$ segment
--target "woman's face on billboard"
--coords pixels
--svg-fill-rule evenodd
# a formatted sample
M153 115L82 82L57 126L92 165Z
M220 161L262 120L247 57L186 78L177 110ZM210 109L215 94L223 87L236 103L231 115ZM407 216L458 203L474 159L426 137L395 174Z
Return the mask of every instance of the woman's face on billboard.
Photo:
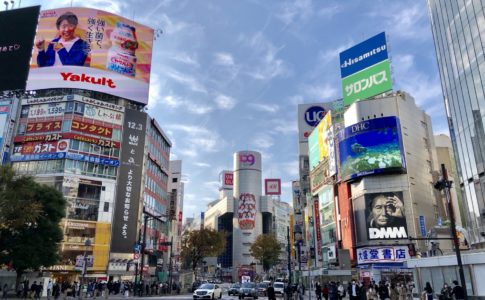
M71 24L66 20L63 20L59 25L59 34L62 39L66 41L70 41L70 40L74 39L74 33L77 25Z

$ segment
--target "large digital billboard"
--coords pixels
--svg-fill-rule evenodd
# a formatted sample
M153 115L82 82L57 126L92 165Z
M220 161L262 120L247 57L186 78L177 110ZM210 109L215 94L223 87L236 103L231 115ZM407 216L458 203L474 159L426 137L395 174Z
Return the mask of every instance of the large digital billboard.
M309 156L310 172L317 167L319 163L325 160L329 159L329 175L334 175L336 172L335 156L334 143L334 138L332 124L332 113L333 112L329 111L322 120L313 131L310 135L308 140L309 146Z
M9 90L25 89L29 68L29 63L31 56L35 33L39 16L40 6L34 6L25 8L0 11L0 65L2 68L2 72L0 72L0 91Z
M396 117L384 117L360 122L351 126L345 128L339 135L339 172L343 181L363 176L368 175L386 172L403 172L406 166L403 150L399 119Z
M396 192L389 192L365 194L365 198L367 233L368 240L389 239L408 239L406 219L403 198L403 194L400 190Z
M332 110L332 120L334 124L343 120L344 105L342 99L332 101L323 103L301 104L298 105L298 120L299 142L302 143L307 143L309 136L314 129L324 117L327 111ZM304 155L301 152L300 155Z
M153 42L153 29L116 15L95 9L71 7L41 11L34 46L27 85L27 89L31 90L53 88L77 88L97 91L129 99L147 105Z

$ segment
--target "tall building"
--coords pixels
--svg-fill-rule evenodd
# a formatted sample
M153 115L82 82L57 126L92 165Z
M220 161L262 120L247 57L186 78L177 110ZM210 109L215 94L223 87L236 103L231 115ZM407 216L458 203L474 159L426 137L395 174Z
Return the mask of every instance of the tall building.
M457 165L459 181L455 183L460 189L464 200L470 242L473 247L485 248L485 131L484 127L485 93L485 61L484 57L485 31L485 21L483 1L462 1L428 0L428 7L441 81L453 148Z
M184 182L182 182L182 160L171 160L170 163L170 175L168 185L168 190L171 196L170 200L170 213L172 216L171 233L171 237L173 237L173 252L174 266L179 269L181 262L180 256L182 243L182 227L183 213L184 191Z

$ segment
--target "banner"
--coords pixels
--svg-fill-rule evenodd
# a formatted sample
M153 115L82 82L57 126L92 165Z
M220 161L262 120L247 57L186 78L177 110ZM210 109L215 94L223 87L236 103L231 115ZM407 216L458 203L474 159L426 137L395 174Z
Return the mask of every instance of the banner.
M11 90L25 90L27 78L29 71L29 62L31 58L32 49L34 42L34 38L37 26L40 6L30 7L0 11L0 65L2 70L0 73L0 91Z
M383 246L379 247L373 247L357 248L357 260L358 264L377 263L387 263L404 262L411 258L409 254L408 246Z
M76 88L97 91L129 99L147 105L152 54L153 36L153 29L116 15L100 10L76 7L63 8L41 11L36 35L28 80L27 89L32 90L54 88Z
M89 123L77 120L72 120L71 126L71 130L85 133L95 135L101 136L107 138L111 138L113 129L108 127L103 126Z
M265 195L281 195L281 179L265 179Z
M45 153L62 152L66 152L69 148L69 140L58 140L60 141L42 142L31 142L14 146L13 155L20 154L36 154Z
M147 120L147 114L136 110L126 109L123 127L123 132L121 158L121 164L118 171L116 198L112 228L112 235L110 251L116 253L132 253L134 244L137 237L137 227L139 215L140 200L141 196L143 163Z
M64 116L66 103L64 102L60 102L56 103L52 103L37 105L33 105L28 108L28 113L27 118L53 117L62 116ZM25 113L22 108L22 114L24 114Z
M26 129L26 133L33 133L48 132L52 132L61 131L62 129L62 121L46 121L44 122L33 122L27 123Z
M120 148L120 142L111 140L98 138L84 135L70 132L64 133L57 133L41 135L17 136L13 139L15 143L23 143L39 141L54 141L62 139L72 139L81 141L97 145L102 147L115 148Z

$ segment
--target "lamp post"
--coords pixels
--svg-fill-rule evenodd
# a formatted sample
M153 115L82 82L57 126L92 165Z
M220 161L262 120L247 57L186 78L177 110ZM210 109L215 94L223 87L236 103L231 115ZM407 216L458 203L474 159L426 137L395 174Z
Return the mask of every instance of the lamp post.
M87 271L87 247L90 247L91 245L91 241L89 238L85 241L84 246L85 246L83 258L82 278L83 279L81 279L79 295L79 299L82 299L82 293L83 285L85 282L85 275Z
M448 174L445 165L441 163L442 179L437 182L434 186L438 191L444 190L445 197L447 202L451 231L451 237L454 243L455 252L459 269L459 274L461 283L464 293L464 299L468 299L467 296L467 291L465 278L461 256L458 237L457 236L453 206L451 199L450 189L453 182L448 179Z

